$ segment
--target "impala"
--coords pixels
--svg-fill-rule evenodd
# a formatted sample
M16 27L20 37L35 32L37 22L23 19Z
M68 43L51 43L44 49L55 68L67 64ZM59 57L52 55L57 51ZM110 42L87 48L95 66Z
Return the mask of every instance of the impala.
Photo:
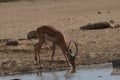
M68 65L70 66L70 63L74 69L76 67L75 63L75 59L78 53L78 48L76 42L73 41L75 45L76 48L74 49L76 50L74 56L72 53L71 49L69 47L71 43L71 40L68 45L66 44L64 36L65 35L61 34L63 33L53 27L48 25L44 25L42 26L38 28L37 27L36 33L37 31L37 36L39 40L39 42L38 43L34 45L35 53L35 60L37 64L38 62L41 66L40 57L40 52L42 44L47 40L51 42L52 42L52 48L53 50L51 60L50 66L52 64L54 53L55 55L55 48L56 46L60 47L60 49L62 50L62 54L63 53Z

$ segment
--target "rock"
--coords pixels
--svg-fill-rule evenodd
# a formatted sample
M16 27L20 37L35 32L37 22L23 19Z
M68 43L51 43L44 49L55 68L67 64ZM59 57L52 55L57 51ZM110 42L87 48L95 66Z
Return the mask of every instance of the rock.
M110 20L109 23L114 24L116 22L114 20Z
M3 61L1 64L2 68L5 69L11 69L12 68L16 65L16 61L14 60L5 60L7 61Z
M21 80L17 78L15 79L10 79L13 80Z
M103 76L98 76L99 78Z
M110 74L113 75L120 75L120 69L113 69L112 73Z
M97 11L97 14L101 14L100 10L98 13Z
M34 30L30 31L27 35L27 39L36 39L37 38L36 31L37 30Z

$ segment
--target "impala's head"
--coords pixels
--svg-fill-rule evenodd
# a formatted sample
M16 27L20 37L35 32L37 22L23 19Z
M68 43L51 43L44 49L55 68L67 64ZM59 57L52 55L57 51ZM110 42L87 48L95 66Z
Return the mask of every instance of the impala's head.
M70 48L71 40L68 45L67 52L68 56L67 54L68 58L68 59L73 68L75 68L76 67L75 60L78 53L78 47L76 42L74 41L73 40L75 47L75 53L73 54Z

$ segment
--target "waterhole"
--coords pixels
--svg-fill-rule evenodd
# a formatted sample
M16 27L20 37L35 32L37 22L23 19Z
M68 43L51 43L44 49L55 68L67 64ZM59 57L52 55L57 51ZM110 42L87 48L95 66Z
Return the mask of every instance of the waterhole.
M112 66L110 65L92 65L88 66L79 66L77 67L77 71L75 72L71 72L71 69L63 71L49 72L43 72L28 74L17 75L9 76L0 76L0 80L120 80L120 75L111 75L111 74L113 70Z

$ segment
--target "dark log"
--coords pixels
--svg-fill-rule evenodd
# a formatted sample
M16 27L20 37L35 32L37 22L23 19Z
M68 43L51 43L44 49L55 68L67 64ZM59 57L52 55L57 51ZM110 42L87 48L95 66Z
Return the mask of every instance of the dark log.
M112 26L107 22L100 22L96 23L90 23L84 26L80 27L80 30L94 30L101 29L112 28Z
M15 40L16 41L9 41L5 44L8 46L15 46L19 45L19 42Z
M113 69L118 68L116 69L120 69L120 59L114 59L116 60L112 60Z

